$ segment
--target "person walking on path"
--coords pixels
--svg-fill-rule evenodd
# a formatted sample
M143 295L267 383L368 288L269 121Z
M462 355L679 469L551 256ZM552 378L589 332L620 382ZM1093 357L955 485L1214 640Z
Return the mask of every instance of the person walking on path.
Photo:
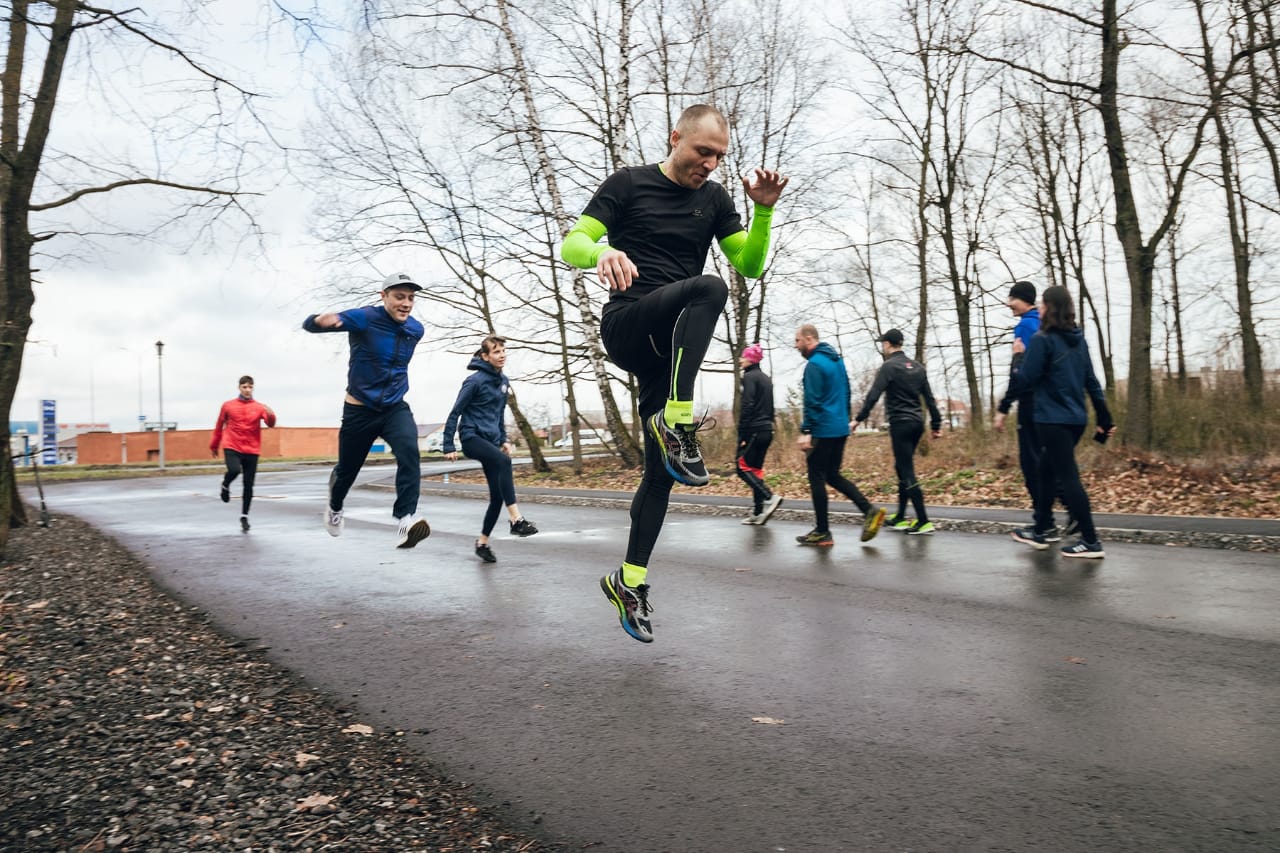
M922 398L930 416L930 428L933 438L940 439L942 419L930 387L924 364L907 357L902 349L904 338L900 329L889 329L879 339L885 360L877 372L874 382L854 420L856 425L865 421L883 394L898 485L898 504L896 514L886 522L890 528L912 535L930 535L936 529L928 519L922 490L914 470L914 455L924 431L924 421L921 409ZM909 499L917 516L914 522L907 521L905 514Z
M664 163L623 168L605 179L561 245L561 258L578 269L594 269L611 293L601 318L600 336L610 360L636 377L645 441L644 471L631 506L631 526L623 565L600 580L604 593L617 610L623 630L638 641L652 642L647 566L663 524L673 482L702 487L709 479L695 432L704 424L694 421L693 394L698 373L727 300L728 287L719 276L702 274L713 239L735 270L752 279L763 275L773 209L788 181L779 172L756 168L753 180L742 178L743 192L755 205L749 232L744 230L739 213L724 186L709 179L728 151L728 122L714 106L696 105L684 110L670 135L670 152Z
M475 544L475 554L486 563L497 562L488 541L503 506L507 509L511 534L522 537L537 534L537 528L521 515L516 499L510 454L511 449L505 426L505 413L510 386L503 372L507 357L505 338L490 335L483 341L466 369L473 371L464 381L444 427L443 453L452 461L456 461L455 432L459 434L463 454L481 463L489 488L490 500L483 519L481 534Z
M423 289L406 273L394 273L383 281L380 304L309 316L302 322L305 331L316 333L346 332L350 349L348 378L339 437L338 460L330 475L325 520L326 531L333 537L341 536L344 526L343 504L375 440L381 436L391 448L397 462L396 491L393 514L397 521L397 548L411 548L430 534L429 523L416 515L420 492L421 471L416 421L405 398L408 391L408 365L425 332L421 323L410 315L418 292Z
M829 485L852 501L864 515L861 542L869 541L878 533L885 517L885 509L874 506L840 470L846 442L850 433L851 391L843 360L833 346L821 341L815 325L803 324L795 333L795 347L807 361L803 376L803 416L797 446L807 453L807 472L815 515L815 527L809 533L796 537L801 545L827 547L835 544L829 528L827 486Z
M1001 432L1011 403L1029 391L1034 394L1034 418L1040 449L1033 526L1015 530L1011 537L1041 551L1050 547L1045 534L1055 528L1052 509L1056 486L1060 487L1069 512L1079 525L1080 541L1061 548L1063 556L1077 558L1103 558L1105 553L1094 526L1088 495L1082 485L1074 450L1087 425L1086 394L1091 398L1096 418L1095 441L1104 442L1115 430L1102 388L1095 375L1084 334L1077 324L1072 298L1064 286L1050 286L1043 294L1040 329L1031 339L1024 358L999 405L994 427Z
M243 473L240 524L242 531L250 531L249 515L261 446L262 423L270 428L276 425L276 415L272 409L254 399L254 379L244 374L238 381L239 396L223 403L218 414L210 444L211 455L216 458L221 445L227 470L221 482L220 495L222 502L230 503L230 485Z
M742 524L765 525L782 502L781 496L774 494L763 480L763 467L767 452L772 442L775 416L772 379L760 367L764 352L758 342L745 348L739 361L742 372L739 416L737 425L738 437L736 472L753 492L753 511Z
M1006 305L1018 320L1014 328L1010 374L1011 380L1018 372L1031 339L1040 328L1040 314L1036 304L1036 288L1031 282L1017 280L1011 287ZM1038 491L1038 477L1040 450L1041 445L1036 431L1033 394L1029 392L1021 395L1016 401L1017 407L1016 433L1019 453L1019 462L1027 491L1034 505ZM1062 535L1070 536L1077 531L1076 522L1068 511L1066 524L1060 532L1056 527L1045 534L1049 541L1058 541ZM1061 491L1055 483L1055 496L1061 501Z

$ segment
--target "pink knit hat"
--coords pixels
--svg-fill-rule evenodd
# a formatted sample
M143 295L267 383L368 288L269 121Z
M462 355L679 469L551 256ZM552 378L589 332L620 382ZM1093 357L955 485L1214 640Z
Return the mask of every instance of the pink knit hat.
M752 364L759 364L763 358L763 349L759 343L755 343L743 349L742 357Z

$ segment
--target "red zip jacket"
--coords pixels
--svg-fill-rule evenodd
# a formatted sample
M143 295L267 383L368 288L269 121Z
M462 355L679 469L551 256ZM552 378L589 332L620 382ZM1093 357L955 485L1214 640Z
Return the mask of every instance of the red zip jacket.
M221 442L225 448L245 454L259 455L261 447L261 430L260 421L265 423L268 427L274 427L277 418L264 405L255 400L245 400L238 396L222 405L215 426L210 446L211 451L216 453ZM223 442L225 428L225 444Z

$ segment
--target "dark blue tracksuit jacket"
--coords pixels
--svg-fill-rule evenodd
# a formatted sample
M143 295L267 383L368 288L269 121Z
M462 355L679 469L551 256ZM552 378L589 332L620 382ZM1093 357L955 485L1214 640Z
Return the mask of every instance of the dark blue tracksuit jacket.
M321 328L315 325L315 315L308 316L303 323L304 330L315 333L330 332L347 332L350 351L347 392L371 410L380 411L388 409L403 400L408 390L408 366L417 344L424 337L424 326L411 315L403 324L394 320L380 304L338 312L343 325L338 328Z
M443 452L455 452L454 437L456 428L461 441L477 437L499 446L507 441L505 426L505 411L510 386L506 377L488 362L476 355L469 364L467 369L475 372L465 379L444 427Z

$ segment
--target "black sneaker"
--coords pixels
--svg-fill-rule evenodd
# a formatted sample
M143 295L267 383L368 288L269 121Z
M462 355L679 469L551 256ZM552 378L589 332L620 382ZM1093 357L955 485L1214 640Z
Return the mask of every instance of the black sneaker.
M1064 557L1094 559L1100 559L1105 557L1105 553L1100 542L1088 543L1081 541L1073 545L1061 548L1061 552Z
M229 485L223 484L220 489L220 498L223 503L229 503L231 495L230 494Z
M633 588L625 585L622 579L622 570L621 568L601 578L600 586L606 596L618 611L621 625L625 632L637 640L646 643L653 641L652 627L648 616L652 611L647 598L649 590L649 584L640 584Z
M243 532L248 532L250 529L250 524L247 516L243 515L240 518L240 525Z
M665 468L676 481L686 485L697 487L706 485L710 480L701 454L696 434L697 430L702 427L706 419L696 424L671 428L666 425L663 412L658 411L646 420L646 429L658 442Z
M491 548L487 543L483 544L477 542L475 546L475 553L484 563L495 563L497 560Z
M1067 537L1075 535L1079 532L1079 524L1077 520L1068 513L1067 521L1063 529L1063 535Z
M1063 537L1063 534L1060 528L1055 525L1044 532L1042 535L1046 542L1053 543L1060 541Z
M521 537L526 537L536 534L538 531L537 527L526 519L522 517L519 519L510 523L510 530L511 534Z
M819 531L815 529L806 534L796 537L796 541L801 545L823 547L829 547L833 545L834 541L829 531Z
M1015 530L1011 533L1011 537L1016 541L1026 544L1037 550L1046 550L1049 546L1043 534L1036 532L1033 527L1026 527Z

